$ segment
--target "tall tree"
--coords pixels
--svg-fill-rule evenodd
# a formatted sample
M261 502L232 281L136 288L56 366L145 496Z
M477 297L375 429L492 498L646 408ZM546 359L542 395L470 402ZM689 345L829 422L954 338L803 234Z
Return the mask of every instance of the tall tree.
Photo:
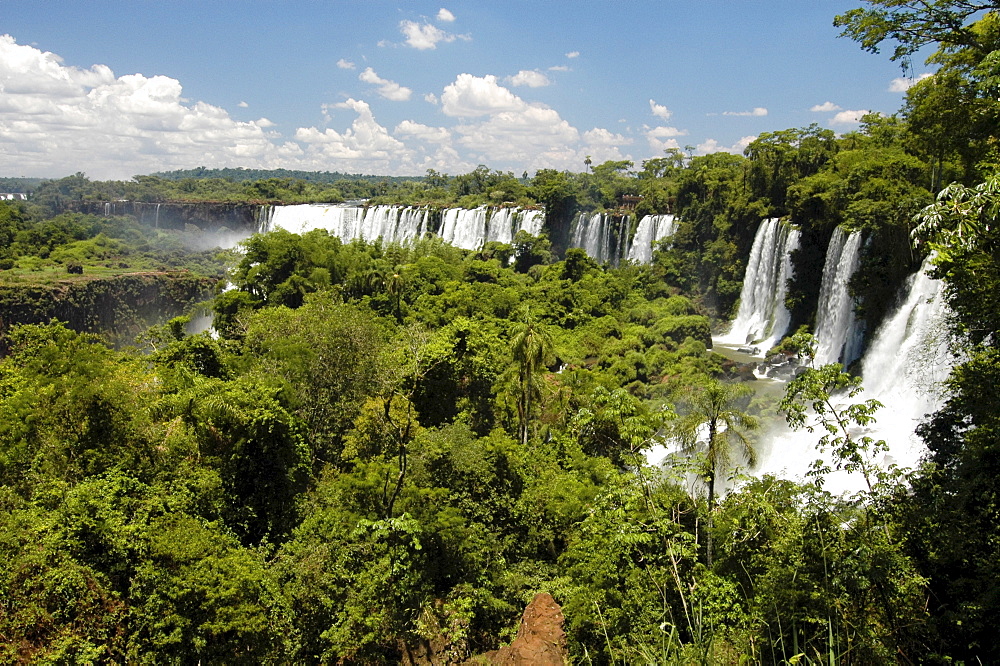
M511 341L512 356L513 364L511 369L515 374L515 385L519 428L522 444L527 444L529 435L531 414L542 399L541 373L554 358L553 343L551 336L542 324L527 314L526 319Z
M687 453L704 451L704 460L698 472L708 489L708 522L706 556L707 565L712 566L712 537L717 477L733 467L736 451L752 466L756 463L757 453L748 433L759 429L759 420L742 409L741 402L754 392L745 384L724 383L713 378L708 380L703 386L694 390L682 404L679 418L673 423L673 436Z

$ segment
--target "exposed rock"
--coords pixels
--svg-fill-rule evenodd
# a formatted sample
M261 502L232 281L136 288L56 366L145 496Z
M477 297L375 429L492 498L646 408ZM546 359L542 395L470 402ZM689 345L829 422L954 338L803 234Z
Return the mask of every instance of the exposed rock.
M563 629L564 618L560 607L549 593L539 593L525 609L517 635L512 644L468 662L520 666L564 666L568 661L565 635Z

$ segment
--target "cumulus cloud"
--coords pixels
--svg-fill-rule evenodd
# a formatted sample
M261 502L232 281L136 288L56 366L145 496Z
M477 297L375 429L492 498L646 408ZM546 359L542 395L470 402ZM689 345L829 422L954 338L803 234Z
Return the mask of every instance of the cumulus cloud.
M673 127L663 126L659 126L654 128L650 128L645 131L645 136L650 147L654 152L659 153L668 148L680 148L675 137L685 136L689 132Z
M572 51L565 54L565 57L572 59L579 57L580 53L579 51Z
M836 114L829 122L834 125L847 125L860 123L862 117L871 112L868 110L843 110Z
M436 49L438 43L450 43L460 39L467 40L471 39L466 35L458 35L447 32L429 23L419 23L405 19L399 25L400 31L406 38L405 43L409 46L421 50L431 50Z
M306 158L315 164L350 162L355 168L375 171L391 169L394 161L405 159L409 152L403 143L390 135L386 128L377 123L368 104L364 101L351 98L332 107L354 111L357 115L350 128L341 132L328 128L322 131L314 127L298 128L294 137L305 146Z
M510 111L521 111L527 106L525 102L507 89L497 83L496 77L492 75L480 77L464 73L459 75L454 82L446 86L441 96L442 109L446 115L460 117L475 117Z
M96 178L119 178L150 171L189 167L194 164L234 166L294 156L299 148L293 144L274 145L264 132L270 121L236 122L224 109L202 102L189 103L183 98L180 81L167 77L136 74L116 77L110 68L98 64L87 70L64 65L57 55L17 43L11 35L0 36L0 140L0 172L46 176L83 171Z
M408 120L404 120L395 127L394 132L395 135L400 136L412 137L424 141L432 143L447 143L451 138L451 133L448 129L439 127L432 127Z
M468 171L480 163L517 172L541 168L580 169L586 154L598 161L632 158L620 150L632 142L628 132L618 133L597 127L581 133L552 108L522 99L492 76L459 75L437 95L424 98L439 105L448 121L442 128L404 119L390 130L379 123L367 101L353 98L323 106L324 125L297 128L284 137L267 117L247 122L235 121L224 108L184 98L181 82L166 76L116 75L103 64L86 69L64 65L59 56L17 43L11 36L0 38L0 172L48 178L82 170L95 179L126 178L136 174L198 165L343 171L355 173L420 174L430 168L454 173ZM358 76L383 94L402 98L404 87L381 78L369 67ZM676 130L659 129L665 141Z
M814 112L828 112L839 111L843 108L839 106L830 101L823 102L825 103L815 105L809 109Z
M901 93L905 92L916 83L932 76L932 73L924 73L916 77L899 77L892 79L888 88L889 92Z
M720 145L718 141L711 138L696 146L696 153L702 155L711 153L724 152L735 154L742 154L746 147L758 137L754 136L744 136L731 146L726 146Z
M606 129L602 128L594 128L583 133L583 142L589 146L603 146L607 147L614 146L628 145L632 143L632 139L616 133L613 133Z
M667 120L671 117L672 113L668 108L663 105L656 103L653 99L649 99L649 104L651 112L654 116Z
M543 105L528 103L498 83L494 75L479 77L468 74L460 74L455 81L447 86L441 96L442 109L447 115L461 118L465 121L454 127L457 147L471 152L476 162L520 168L577 168L583 157L580 153L580 132L561 117L557 111ZM587 139L599 143L607 140L611 135L595 129L587 134ZM608 147L602 151L614 158L617 154L617 147Z
M356 68L356 64L346 59L340 58L336 64L338 68L348 70L352 70Z
M455 17L452 12L442 7L438 12L437 16L437 20L443 22L455 22Z
M372 67L368 67L357 77L363 82L378 86L378 94L384 98L393 101L406 101L410 99L412 90L397 83L389 80L383 79L376 74Z
M516 87L525 86L533 88L540 87L544 87L550 85L551 81L542 73L536 70L521 70L515 75L507 78L507 80L511 85Z
M553 109L534 106L530 106L514 111L503 111L490 116L489 120L473 125L460 125L455 128L461 136L459 143L491 163L505 162L528 163L546 159L546 155L554 155L580 139L579 132L563 119Z
M722 116L745 116L760 117L768 115L768 110L763 107L756 107L750 111L729 111L723 112Z
M248 103L244 101L240 101L238 104L238 107L243 108L248 108L249 106L249 104Z

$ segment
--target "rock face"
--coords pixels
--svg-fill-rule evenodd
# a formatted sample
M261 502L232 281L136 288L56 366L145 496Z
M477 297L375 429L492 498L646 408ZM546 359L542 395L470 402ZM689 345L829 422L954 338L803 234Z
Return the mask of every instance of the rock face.
M12 325L45 323L54 318L66 323L69 328L78 332L99 333L113 343L128 344L139 333L154 325L181 314L192 305L208 298L212 295L217 278L196 275L183 271L169 272L138 272L103 278L66 280L53 284L0 285L0 357L6 352L4 336Z
M560 607L549 593L539 593L525 609L517 635L512 644L494 652L486 653L480 661L490 664L520 666L563 666L568 662L565 635L563 629L564 618Z
M66 204L66 209L84 213L108 216L131 216L140 223L156 228L182 230L193 227L203 231L216 231L223 228L246 235L256 231L262 206L258 204L238 202L177 202L155 203L128 201L100 202L95 201L79 201Z

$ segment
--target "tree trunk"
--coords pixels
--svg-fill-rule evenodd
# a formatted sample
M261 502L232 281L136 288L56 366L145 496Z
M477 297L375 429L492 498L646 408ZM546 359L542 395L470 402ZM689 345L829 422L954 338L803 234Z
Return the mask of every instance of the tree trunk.
M707 455L708 459L709 471L706 479L708 486L708 511L706 531L706 563L709 570L712 566L713 556L713 542L714 520L713 516L715 496L715 485L716 467L715 462L716 458L713 448L716 444L717 426L717 420L713 417L709 423L709 435Z

